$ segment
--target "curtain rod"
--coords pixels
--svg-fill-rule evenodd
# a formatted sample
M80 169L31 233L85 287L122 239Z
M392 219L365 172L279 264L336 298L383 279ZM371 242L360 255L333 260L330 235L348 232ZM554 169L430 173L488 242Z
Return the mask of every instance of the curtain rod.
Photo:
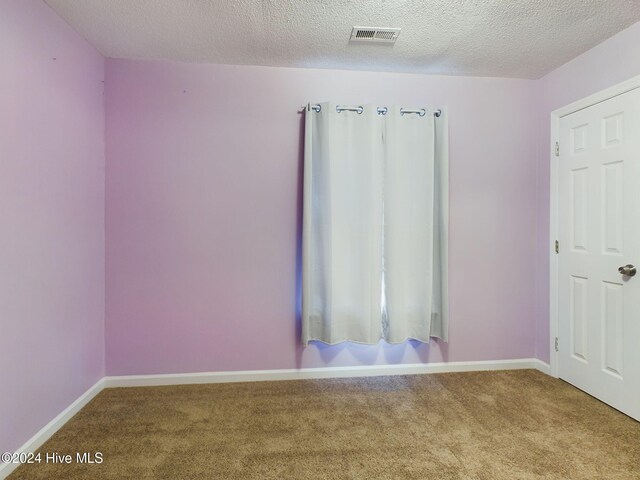
M336 110L339 114L343 111L352 111L361 114L364 109L362 105L356 106L343 106L337 105ZM409 114L416 114L423 117L426 113L426 109L406 109L400 108L400 115ZM308 108L317 112L321 112L321 106L318 104L308 104L310 105L303 106L301 113ZM377 107L377 113L380 115L385 115L389 109L387 107ZM436 109L433 114L436 117L440 117L442 113L441 109Z

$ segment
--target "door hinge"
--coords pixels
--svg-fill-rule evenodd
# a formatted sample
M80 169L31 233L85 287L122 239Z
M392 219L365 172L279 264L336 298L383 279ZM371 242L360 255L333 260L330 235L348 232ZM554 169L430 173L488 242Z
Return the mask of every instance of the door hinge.
M554 344L555 352L558 352L559 350L559 341L558 337L555 337L555 342Z
M557 239L555 242L555 253L558 254L559 254L559 242Z
M555 142L555 156L558 157L560 153L559 142Z

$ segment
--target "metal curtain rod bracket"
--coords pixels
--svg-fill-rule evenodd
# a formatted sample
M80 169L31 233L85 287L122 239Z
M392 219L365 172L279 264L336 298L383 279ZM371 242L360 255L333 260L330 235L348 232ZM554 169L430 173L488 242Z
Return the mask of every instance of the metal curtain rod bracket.
M364 110L362 106L336 106L336 110L339 114L343 111L352 111L361 114ZM417 114L422 117L426 115L426 109L405 109L401 108L400 111L401 115L408 114ZM306 109L309 109L319 113L321 110L321 105L317 104L311 104L302 107L303 111ZM388 107L377 107L377 113L380 115L385 115L388 111ZM442 112L442 109L436 109L433 114L436 118L441 116Z

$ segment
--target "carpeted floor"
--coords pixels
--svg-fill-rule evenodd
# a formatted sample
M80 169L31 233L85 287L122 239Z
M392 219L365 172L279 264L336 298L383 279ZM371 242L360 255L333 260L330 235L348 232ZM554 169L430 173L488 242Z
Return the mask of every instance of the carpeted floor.
M9 479L243 479L489 479L640 479L640 424L565 383L531 370L520 371L490 372L322 380L111 389L104 390L42 447L41 452L75 454L79 452L101 452L105 460L100 465L23 465Z

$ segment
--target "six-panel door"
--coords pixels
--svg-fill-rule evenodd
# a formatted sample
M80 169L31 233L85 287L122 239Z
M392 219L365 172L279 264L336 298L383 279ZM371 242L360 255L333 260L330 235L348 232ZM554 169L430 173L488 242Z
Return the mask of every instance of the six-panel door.
M640 88L561 118L560 123L559 191L559 343L559 377L640 421L640 276L634 277L621 274L618 267L632 264L640 268Z

